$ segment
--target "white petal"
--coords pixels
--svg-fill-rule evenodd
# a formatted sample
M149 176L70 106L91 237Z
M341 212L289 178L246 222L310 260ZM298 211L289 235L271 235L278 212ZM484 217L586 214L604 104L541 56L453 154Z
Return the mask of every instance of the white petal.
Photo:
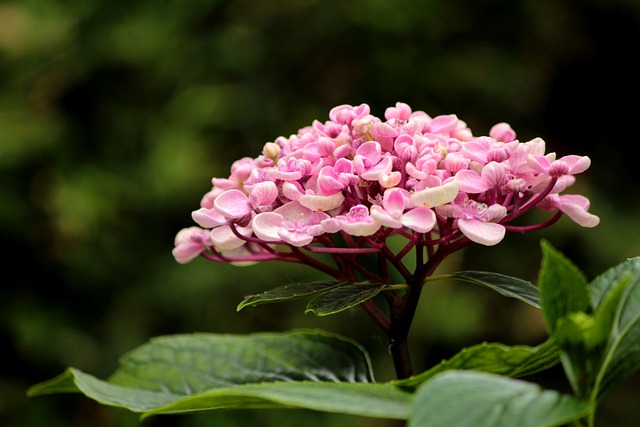
M300 197L298 201L301 205L307 208L312 210L329 211L336 208L342 204L345 199L342 193L340 192L329 196L313 195L306 194Z
M411 197L412 202L417 206L421 205L430 208L437 206L443 205L454 200L458 193L459 187L457 181L452 180L438 187L427 188L413 193Z
M504 238L506 230L502 225L496 223L486 222L476 219L472 219L468 220L464 219L458 219L458 226L465 236L474 242L487 246L492 246L500 242Z
M350 235L355 236L367 236L372 235L380 229L381 225L380 223L374 221L370 221L350 222L343 221L341 225L342 225L342 230Z

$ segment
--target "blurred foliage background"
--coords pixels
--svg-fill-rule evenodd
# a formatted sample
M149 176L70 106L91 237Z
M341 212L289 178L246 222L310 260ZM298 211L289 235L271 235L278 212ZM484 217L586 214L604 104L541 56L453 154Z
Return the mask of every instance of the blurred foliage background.
M587 231L565 219L550 229L526 235L510 235L497 248L470 247L451 259L442 269L473 269L494 271L535 281L540 260L539 239L548 239L591 278L628 257L640 255L638 179L636 160L639 91L640 3L636 0L411 1L361 0L185 0L179 1L27 0L0 2L0 236L3 248L0 294L0 344L3 356L0 380L0 426L138 426L137 415L100 405L76 395L26 399L26 388L74 366L104 379L115 369L119 356L157 335L203 331L238 333L318 327L356 338L371 352L379 381L393 377L385 337L359 309L326 318L303 315L303 304L266 306L235 312L241 297L294 280L313 280L318 274L304 267L274 263L242 268L197 261L179 266L170 255L176 231L192 224L190 216L215 176L226 177L233 159L257 156L264 142L292 134L315 119L326 120L333 105L367 103L378 117L399 100L431 115L456 113L478 135L485 135L495 122L509 121L522 141L541 135L551 152L591 156L592 168L578 178L575 190L592 198L592 212L602 217L601 226ZM427 291L412 333L416 367L422 370L464 347L486 340L517 344L538 344L547 335L539 312L467 284L435 284ZM148 426L260 425L265 426L396 426L388 421L292 410L225 412L151 418L143 423ZM599 426L637 426L640 391L638 375L617 388L601 405ZM569 389L560 367L529 379L563 391Z

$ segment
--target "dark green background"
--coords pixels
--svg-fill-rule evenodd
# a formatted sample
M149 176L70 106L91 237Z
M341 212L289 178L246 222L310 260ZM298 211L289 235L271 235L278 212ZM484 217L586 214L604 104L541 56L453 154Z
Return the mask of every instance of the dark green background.
M526 235L510 235L497 248L469 247L442 268L490 270L535 281L540 258L539 239L545 238L571 258L591 278L628 257L640 255L637 148L639 83L640 3L635 0L415 1L330 1L184 0L180 1L26 0L0 2L0 231L3 273L0 288L0 350L4 356L0 383L0 425L8 427L136 426L137 415L101 406L79 395L25 398L26 388L73 366L102 378L114 370L119 356L156 335L202 331L243 333L315 326L354 337L372 353L379 381L392 378L384 335L358 309L327 318L302 315L304 304L266 306L235 312L243 296L292 281L323 277L305 268L277 263L241 268L198 261L179 266L170 255L176 231L192 224L190 216L214 176L226 177L233 159L257 156L264 142L290 135L315 119L326 120L333 105L368 103L376 116L399 100L433 115L456 113L479 135L485 135L495 122L509 121L522 141L541 136L551 152L591 156L593 166L577 179L576 190L592 199L592 212L602 217L601 226L587 231L563 218L554 228ZM423 369L464 347L487 339L516 344L537 344L546 336L539 312L467 284L436 284L426 292L412 334L417 369ZM259 425L264 426L390 426L385 421L298 411L248 411L151 418L143 423L149 426ZM640 393L637 375L607 396L598 415L601 427L636 425ZM565 392L569 388L560 368L530 379Z

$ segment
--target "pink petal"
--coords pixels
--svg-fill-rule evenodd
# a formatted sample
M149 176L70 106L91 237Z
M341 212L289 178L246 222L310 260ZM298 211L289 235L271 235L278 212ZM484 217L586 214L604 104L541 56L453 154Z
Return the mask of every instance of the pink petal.
M302 224L306 227L306 232L312 235L322 234L323 231L321 227L314 227L319 224L326 219L331 217L324 212L318 211L313 211L306 215L302 216L301 220Z
M455 176L457 182L459 186L459 190L468 193L475 194L484 192L490 188L489 184L476 172L472 170L460 170Z
M201 208L197 210L192 212L192 219L200 226L204 228L211 228L222 225L227 223L227 219L217 211L215 209Z
M379 162L381 155L381 147L379 143L374 141L369 141L359 146L356 152L356 155L364 157L372 164L375 164Z
M252 186L250 191L249 198L253 207L256 208L260 206L268 206L272 204L276 199L278 195L278 189L275 183L271 181L265 181L256 184Z
M317 181L317 187L323 195L329 195L334 194L341 191L345 186L338 178L337 174L335 172L333 167L329 166L325 166L319 171Z
M352 161L344 158L339 158L335 163L333 166L333 169L336 174L352 174L353 172L353 165Z
M551 163L547 157L543 156L539 156L527 155L527 162L528 166L532 168L536 172L543 174L547 174Z
M214 201L214 207L219 213L228 218L240 218L251 213L251 208L249 204L249 200L245 193L236 189L230 189L220 194Z
M399 219L405 209L407 201L401 189L391 189L384 192L382 205L388 214L394 218Z
M303 232L296 231L292 231L282 228L278 233L281 239L290 244L297 247L305 246L313 241L313 236Z
M583 227L591 228L597 226L600 221L599 217L588 212L587 211L590 205L589 201L586 197L579 195L562 195L559 200L560 210L575 222Z
M384 226L392 228L401 228L403 225L401 221L391 215L382 207L377 205L373 205L370 209L372 217L379 223Z
M384 115L387 120L396 119L407 121L410 118L412 111L409 105L405 103L396 102L395 107L390 107L385 110L385 115Z
M423 207L417 207L410 210L402 216L400 220L404 226L421 233L425 233L432 230L436 223L436 215L431 209Z
M504 238L506 230L502 225L490 222L486 222L476 219L458 219L458 226L465 236L469 238L472 241L487 246L492 246L500 242Z
M509 124L502 122L504 123L499 123L493 126L489 132L490 136L501 142L509 142L515 140L516 136L515 132L513 130Z
M299 171L283 171L276 169L270 169L267 173L268 179L273 180L279 179L285 181L291 181L301 179L303 174Z
M321 226L322 226L324 232L329 233L335 233L341 230L341 225L337 219L333 218L327 218L321 222Z
M481 172L481 176L485 181L490 188L499 187L507 183L507 176L505 168L503 164L493 161L484 166Z
M282 184L283 195L290 200L295 201L299 200L300 197L305 194L303 189L301 185L296 181L287 181Z
M591 162L590 157L584 156L568 155L570 156L565 156L558 160L566 162L569 167L569 174L575 174L582 173L590 167Z
M280 241L281 239L278 232L282 227L284 220L283 216L274 212L264 212L256 215L252 221L252 227L253 231L258 238L265 241L270 242Z
M426 173L419 169L411 163L407 163L405 167L407 174L408 174L413 177L419 179L423 179L427 177Z
M294 222L299 219L310 215L314 211L310 209L305 207L301 203L297 202L289 202L274 210L274 212L282 216L284 221Z
M478 142L470 141L462 146L461 153L467 158L479 162L483 164L487 162L488 158L488 149L484 146Z
M498 222L507 215L507 209L505 206L498 204L494 204L489 207L485 213L484 219L487 221Z
M432 133L443 134L448 134L455 130L458 123L458 119L456 115L442 115L436 117L432 119L428 126L428 131Z
M561 209L566 215L579 225L583 227L591 228L597 226L601 220L598 216L591 214L578 206L572 205L563 205Z
M393 165L391 156L386 156L377 164L366 171L360 174L361 178L366 180L373 181L378 180L378 177L382 174L386 174L391 172Z
M541 138L537 137L525 143L521 143L520 146L523 147L526 153L536 156L543 156L546 150L546 142Z
M177 262L181 264L185 264L191 261L200 255L204 251L205 247L194 245L184 244L175 247L172 251L172 254Z
M177 262L181 264L187 263L201 254L207 247L212 245L209 230L205 230L198 227L191 227L183 229L178 232L175 238L175 246L172 253Z

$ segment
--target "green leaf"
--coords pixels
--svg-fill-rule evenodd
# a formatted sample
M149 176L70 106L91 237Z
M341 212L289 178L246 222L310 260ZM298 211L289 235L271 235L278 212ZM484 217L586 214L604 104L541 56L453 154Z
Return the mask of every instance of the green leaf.
M53 379L33 386L28 391L28 396L39 396L47 394L75 392L79 392L103 405L125 408L134 412L145 412L182 398L184 394L173 393L169 391L163 391L142 386L123 386L104 381L74 368L68 368L64 373ZM73 388L69 388L69 384L73 384Z
M153 415L187 413L198 411L225 409L292 408L299 408L372 417L396 419L406 419L409 413L412 395L390 384L322 382L282 382L260 383L215 388L197 393L179 394L159 390L153 391L143 387L124 386L101 380L71 367L57 380L63 383L74 383L76 390L101 404L123 408L140 413L145 417ZM44 394L52 389L43 389L34 394ZM57 386L52 382L48 386L54 390Z
M415 427L537 427L548 427L559 426L582 418L590 412L590 404L554 391L544 390L534 384L493 374L469 371L449 371L438 375L418 389L413 404L408 427Z
M572 313L589 311L591 306L588 292L586 279L581 271L562 254L555 249L547 241L541 241L543 256L539 277L539 288L543 312L547 326L551 332L555 331L558 321Z
M245 307L262 304L279 302L299 299L319 293L341 285L343 282L333 281L316 281L318 282L298 283L294 283L286 285L255 295L249 296L236 307L238 311Z
M358 383L300 382L278 382L253 384L213 390L187 397L147 412L145 415L181 413L199 410L263 408L302 408L328 412L348 414L370 417L398 419L408 419L411 402L413 396L390 384Z
M619 286L621 282L628 281L635 281L640 280L640 257L633 257L609 269L594 279L589 286L593 308L598 308L606 297L613 291L613 289Z
M466 282L483 286L493 290L507 297L518 299L536 308L540 308L538 289L530 282L520 279L496 273L477 271L464 271L451 274L433 276L427 281L454 278Z
M311 301L307 306L305 313L312 312L319 316L324 316L334 314L346 310L374 297L387 286L383 284L355 283L340 286L324 292Z
M511 377L520 377L532 374L549 368L559 363L559 352L554 342L550 339L536 347L524 346L515 346L511 347L496 343L484 343L464 349L449 359L445 360L426 371L406 379L395 381L395 385L408 388L415 388L440 373L449 370L470 370L481 371Z
M594 301L599 304L596 313L596 328L603 329L610 325L609 338L593 392L594 399L598 399L607 391L623 381L640 368L640 258L633 258L609 270L592 283ZM606 313L614 314L612 321ZM600 315L604 310L606 315Z
M365 416L384 416L386 412L390 418L406 418L409 395L390 384L374 384L368 355L361 347L352 341L336 335L307 331L296 331L284 334L260 333L245 336L208 334L179 335L156 338L122 358L121 365L106 382L73 368L53 379L31 387L28 396L68 392L80 392L101 403L144 413L166 413L225 408L294 407L358 414Z

